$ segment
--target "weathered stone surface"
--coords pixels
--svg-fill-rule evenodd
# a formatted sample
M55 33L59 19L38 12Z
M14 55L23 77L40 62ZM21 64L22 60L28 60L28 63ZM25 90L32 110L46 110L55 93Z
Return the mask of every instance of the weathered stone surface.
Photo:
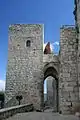
M64 114L64 111L65 113L67 107L69 106L70 108L71 104L71 103L74 104L73 102L77 102L78 100L78 89L77 80L78 82L77 73L77 58L76 45L77 47L76 38L76 31L74 27L66 27L66 26L63 28L61 28L61 32L60 45L60 78L59 82L60 86L59 84L60 89L59 93L61 98L60 101L60 108Z
M77 33L76 31L76 38L78 43L77 52L77 58L78 64L77 62L78 70L78 83L80 84L80 0L79 1L77 0L76 0L75 5L75 17L76 29ZM79 101L80 99L80 89L79 90ZM79 84L79 89L80 87L80 86Z
M47 105L51 107L51 109L52 107L55 112L57 111L57 96L58 98L57 93L56 86L57 88L56 83L56 82L55 78L54 78L50 76L46 79L47 85Z
M44 74L47 69L52 67L53 68L55 73L53 76L57 78L58 78L59 64L59 60L58 56L53 56L53 54L47 54L45 57L43 54L43 26L41 25L35 24L24 25L26 24L17 24L15 25L11 25L9 28L9 39L8 58L8 63L6 79L6 87L5 98L6 107L9 106L14 106L14 104L17 105L18 103L16 99L16 95L22 95L23 97L22 101L21 99L21 104L28 103L33 103L35 107L40 108L42 101L43 88ZM44 67L47 65L46 61L46 57L47 57L48 67ZM27 47L27 42L30 45L28 46ZM50 74L51 73L47 74L50 75ZM44 70L45 68L45 72ZM52 74L52 71L51 72ZM55 72L56 71L58 72Z
M8 59L8 63L6 81L6 99L5 99L7 103L11 98L16 96L16 94L22 94L23 97L22 102L23 103L28 103L30 101L32 103L34 102L37 107L39 107L41 100L40 96L39 89L37 88L39 81L37 81L38 79L40 80L41 73L43 60L42 58L43 52L42 46L43 32L43 25L36 24L34 25L27 25L23 24L23 25L18 24L16 25L11 25L9 28L9 40ZM28 40L29 42L30 40L30 46L26 46Z
M32 104L24 104L26 105L21 105L8 108L2 109L0 111L0 120L3 120L8 118L18 113L29 112L34 110L34 108Z
M24 25L19 24L11 25L9 28L9 35L8 62L7 72L6 79L6 87L5 98L6 96L5 102L9 105L15 105L11 103L12 102L14 97L15 104L17 105L17 102L15 98L18 94L22 95L23 97L21 104L28 103L33 103L35 107L39 108L43 106L43 87L44 79L45 79L49 76L51 76L55 78L57 82L56 81L57 101L57 109L62 111L62 113L70 112L70 110L74 105L75 103L79 102L80 98L80 31L80 1L75 0L75 9L74 14L75 12L75 18L76 22L75 26L63 26L60 31L60 51L59 55L49 54L44 54L43 51L43 26L38 24L26 24L28 25L22 24Z

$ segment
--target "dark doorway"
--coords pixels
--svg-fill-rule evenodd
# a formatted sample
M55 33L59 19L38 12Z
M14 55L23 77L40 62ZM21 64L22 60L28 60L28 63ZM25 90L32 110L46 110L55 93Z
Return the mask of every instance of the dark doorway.
M43 94L42 92L43 96L42 94L43 98L42 97L43 101L42 99L43 103L44 109L52 109L54 113L55 112L58 112L59 111L58 106L59 108L59 99L58 94L59 96L58 85L58 76L57 78L58 75L56 71L53 67L50 67L46 69L44 73L43 89Z

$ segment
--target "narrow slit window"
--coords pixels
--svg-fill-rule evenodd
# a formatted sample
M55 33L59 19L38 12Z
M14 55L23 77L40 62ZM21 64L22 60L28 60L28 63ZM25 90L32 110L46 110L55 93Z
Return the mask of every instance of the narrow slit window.
M31 41L29 40L27 40L26 45L26 47L30 47L31 45Z

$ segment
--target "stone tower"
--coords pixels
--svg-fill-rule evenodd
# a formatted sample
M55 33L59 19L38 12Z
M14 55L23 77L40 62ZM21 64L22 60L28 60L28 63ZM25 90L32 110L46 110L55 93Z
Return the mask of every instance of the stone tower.
M78 63L77 61L78 71L78 80L79 94L79 101L80 99L80 0L75 0L75 10L74 11L75 19L76 33L76 40L78 44L77 49L77 59Z
M59 88L60 86L59 90L60 98L59 97L60 103L60 107L61 111L65 113L66 112L64 111L69 112L71 107L72 107L72 104L74 107L75 103L79 102L78 101L78 83L77 68L77 49L76 34L75 26L63 26L61 29L60 44L60 71Z
M72 107L74 108L75 104L79 102L80 98L80 0L75 0L75 8L74 12L75 18L75 25L73 26L62 26L60 30L60 52L58 56L51 54L49 44L48 44L44 53L43 52L43 25L37 24L19 24L11 25L9 28L9 34L8 61L7 72L6 79L5 100L6 105L7 107L9 102L9 106L16 105L18 104L16 98L17 95L22 95L23 99L22 98L21 104L28 103L33 103L36 108L40 108L41 105L44 105L43 101L44 97L43 96L43 87L44 81L48 76L52 76L56 81L55 87L56 89L56 104L57 111L62 111L62 113L67 113L71 111Z
M14 100L15 101L14 99L16 96L17 95L21 95L23 96L22 103L33 103L35 107L36 105L38 108L41 102L41 100L40 87L39 87L41 80L42 76L42 72L43 54L43 25L37 24L14 24L16 25L11 25L9 28L9 37L8 58L8 63L6 79L6 85L5 92L6 90L5 97L5 102L10 104L10 101ZM15 102L15 106L17 103Z
M74 17L75 15L75 25L73 26L64 26L61 28L60 45L60 74L59 85L60 89L59 87L59 91L60 97L59 95L60 106L59 106L63 113L64 111L69 112L72 106L73 108L80 100L80 0L74 0L75 2Z

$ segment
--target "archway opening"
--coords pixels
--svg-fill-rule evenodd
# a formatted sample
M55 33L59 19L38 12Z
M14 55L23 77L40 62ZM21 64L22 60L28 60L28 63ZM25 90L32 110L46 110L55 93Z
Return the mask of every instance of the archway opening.
M56 96L56 81L54 77L50 76L48 76L44 81L44 106L46 110L48 108L53 109L54 112L58 111L57 110Z
M58 107L59 103L58 105L59 101L58 92L58 75L56 70L54 69L56 68L51 67L47 68L44 72L43 88L43 96L42 94L43 98L43 103L44 109L52 109L53 111L54 112L58 112L59 111Z

